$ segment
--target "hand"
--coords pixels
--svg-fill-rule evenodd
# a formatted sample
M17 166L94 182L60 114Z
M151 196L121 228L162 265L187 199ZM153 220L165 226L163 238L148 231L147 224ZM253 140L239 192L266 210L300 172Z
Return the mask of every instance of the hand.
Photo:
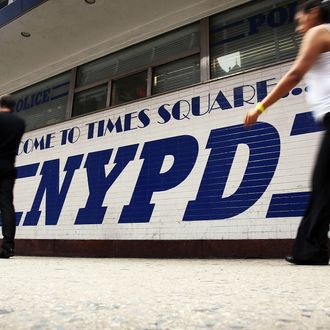
M247 127L248 127L256 122L261 113L258 109L250 109L246 114L244 120L244 126Z

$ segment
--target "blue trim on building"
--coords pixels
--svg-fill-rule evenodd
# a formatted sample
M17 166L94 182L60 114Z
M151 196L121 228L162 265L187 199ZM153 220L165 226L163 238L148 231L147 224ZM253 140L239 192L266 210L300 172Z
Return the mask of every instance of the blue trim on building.
M16 19L35 7L48 0L17 0L12 3L0 9L0 27L1 27Z

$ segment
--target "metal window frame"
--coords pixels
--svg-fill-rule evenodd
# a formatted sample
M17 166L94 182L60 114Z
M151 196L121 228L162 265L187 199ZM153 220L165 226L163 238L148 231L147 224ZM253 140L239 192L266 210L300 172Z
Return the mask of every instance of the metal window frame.
M111 104L112 100L112 88L114 84L115 81L119 80L144 72L146 72L147 80L147 93L146 97L143 97L136 100L146 99L144 98L148 97L148 94L149 82L148 82L150 67L148 67L148 68L141 71L140 69L139 71L126 75L126 74L117 78L111 79L110 86L110 90L109 88L108 93L110 93L109 100L109 108L118 107L118 106L133 102L133 101L122 102L122 103L114 105Z
M68 100L66 112L66 120L86 116L92 113L102 111L124 105L130 103L136 102L138 100L131 101L117 105L111 105L113 81L127 77L147 70L147 97L138 99L139 101L153 96L152 88L154 68L191 56L199 54L200 60L200 84L223 78L219 77L211 78L211 67L210 44L210 25L211 17L221 14L221 12L201 19L195 22L189 24L189 25L199 23L199 29L200 41L199 46L176 55L170 56L165 59L152 62L145 66L142 66L137 69L120 74L115 75L106 79L102 79L83 86L76 87L77 73L79 69L83 64L71 69L71 75L70 79ZM76 116L73 116L74 97L77 93L106 84L107 86L106 107L84 114ZM231 10L235 9L239 10L243 7L248 5L250 3L246 3L229 9ZM242 72L238 72L231 75L226 75L225 79L231 76L244 73L244 69ZM287 58L286 60L277 62L276 64L284 63L290 61ZM250 71L262 68L261 67L247 69ZM167 93L165 92L158 94L154 94L158 96ZM97 61L102 57L100 57L90 62ZM174 89L170 91L173 92L178 89ZM183 87L186 88L190 86L190 85ZM184 28L183 26L178 29ZM177 29L170 31L173 32Z
M153 68L149 67L148 69L147 76L147 97L150 97L152 95L152 91L153 75Z
M255 70L262 69L262 68L281 64L290 61L294 60L294 57L281 60L278 58L279 53L277 52L278 48L278 34L273 30L273 35L275 40L276 54L277 60L273 63L266 63L259 66L253 66L239 71L234 73L230 73L224 76L216 76L212 77L212 71L211 54L210 54L209 58L210 62L210 77L209 81L213 81L217 79L228 78L234 75L241 74ZM229 8L224 11L208 16L210 26L212 18L217 16L226 14L226 12L234 11L234 10L238 12L249 6L255 5L258 8L257 5L263 3L269 5L269 8L275 8L281 2L287 1L289 2L290 0L271 0L270 4L265 0L255 0L255 4L252 3L251 1L240 4L240 5ZM210 27L209 39L211 37L211 25ZM247 17L245 16L241 16L241 20ZM227 47L227 43L221 46L223 47ZM211 46L209 49L210 53L211 53ZM295 0L291 0L293 2Z
M138 69L133 70L126 72L122 74L115 75L110 78L99 80L89 84L75 88L74 89L74 93L77 93L97 86L106 83L110 82L112 80L116 80L130 76L141 72L149 70L155 67L167 64L171 62L185 58L200 53L200 47L197 47L190 50L184 52L179 56L175 55L167 58L168 59L156 61L148 65L139 67ZM79 66L75 69L78 70Z
M69 90L67 107L66 112L66 120L68 120L71 118L72 118L73 105L74 93L74 89L76 78L77 69L76 67L71 70L71 74L69 86Z
M200 78L201 82L205 82L210 80L210 46L209 42L210 38L210 34L209 17L208 17L201 20L200 21L200 70L201 76Z
M97 84L92 87L83 90L76 93L73 93L71 108L71 117L67 120L71 119L76 118L80 116L88 115L90 113L96 112L102 109L99 109L93 110L89 112L83 114L73 115L74 105L74 96L79 93L94 88L102 86L107 86L106 91L106 103L104 108L102 108L103 110L108 108L108 106L107 105L110 100L109 90L111 93L111 81L106 81L101 84ZM110 85L110 89L109 87Z
M108 84L107 98L106 109L111 108L119 106L117 105L111 105L112 89L113 81L128 77L142 72L147 71L147 97L153 96L152 91L153 68L163 65L195 55L202 53L200 47L195 47L184 52L179 55L181 56L175 55L162 60L156 61L146 66L143 66L137 69L126 72L122 74L112 76L111 78L99 80L89 84L75 88L74 84L72 92L70 84L70 93L72 93L72 103L67 105L71 107L71 111L68 110L68 113L71 113L71 117L67 119L69 119L78 117L76 116L72 117L73 101L75 94L104 84ZM75 82L76 80L77 72L79 67L75 67ZM121 105L127 103L121 103Z
M183 87L171 89L164 92L165 91L155 93L153 87L153 80L154 76L153 74L154 70L152 70L152 74L151 79L152 79L151 84L151 96L163 94L167 92L173 92L180 89L188 87L196 83L192 83L189 85ZM183 57L180 57L179 59L160 65L161 66L165 65L170 64L177 61L184 60L195 55L199 55L199 63L201 63L201 57L200 52L187 56ZM200 80L198 83L203 83L203 81L201 81L201 67L200 70ZM151 69L154 69L160 66L156 66Z

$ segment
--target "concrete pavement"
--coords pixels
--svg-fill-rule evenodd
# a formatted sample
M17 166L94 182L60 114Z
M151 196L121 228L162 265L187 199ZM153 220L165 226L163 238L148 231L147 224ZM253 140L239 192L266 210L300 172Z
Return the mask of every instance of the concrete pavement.
M229 329L330 329L330 266L296 266L288 264L281 260L170 260L148 259L88 259L21 257L17 256L9 260L0 260L1 291L0 296L0 329L58 329Z

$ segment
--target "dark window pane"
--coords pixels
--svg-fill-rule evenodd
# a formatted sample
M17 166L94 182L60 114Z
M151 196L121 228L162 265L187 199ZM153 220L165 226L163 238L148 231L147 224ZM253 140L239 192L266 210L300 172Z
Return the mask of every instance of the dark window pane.
M0 0L0 9L8 5L8 0Z
M31 130L52 124L54 124L65 120L69 90L70 71L26 88L13 94L15 97L17 102L15 110L21 118L22 117L25 121L27 130Z
M97 110L106 108L107 90L107 84L104 85L98 86L75 94L74 99L73 111L72 116L76 116L88 113Z
M153 74L153 94L164 92L180 88L196 83L200 82L200 60L199 55L196 55L169 63L161 66L154 69Z
M149 66L156 62L170 60L174 57L180 57L180 55L190 50L199 49L200 42L199 25L200 24L196 23L165 34L109 55L86 64L79 67L77 73L76 87L82 86L104 79L109 79L113 77L126 74L140 69L144 67Z
M111 103L111 105L116 105L146 97L147 85L147 71L145 71L140 73L136 74L113 81Z
M210 21L210 44L211 66L211 78L219 77L253 68L260 67L269 64L274 64L280 61L292 59L296 56L300 42L300 38L295 32L294 15L296 7L296 1L282 0L268 0L264 1L255 1L212 17Z

